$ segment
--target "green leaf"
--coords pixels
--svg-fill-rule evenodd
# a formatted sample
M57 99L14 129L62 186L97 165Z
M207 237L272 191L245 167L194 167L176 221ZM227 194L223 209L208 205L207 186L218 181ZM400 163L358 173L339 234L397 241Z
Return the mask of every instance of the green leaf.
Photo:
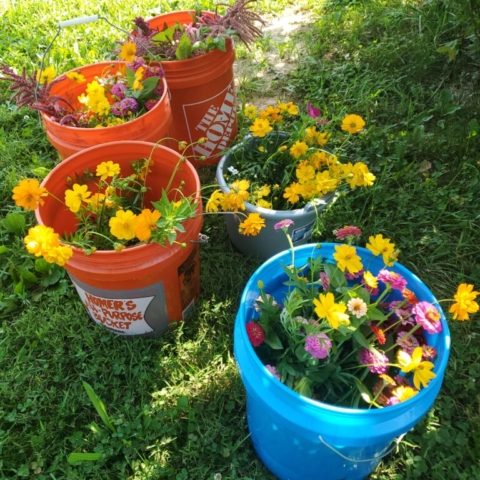
M367 318L370 320L375 320L382 321L386 319L386 318L385 314L376 308L371 306L368 309L367 314Z
M326 263L324 266L325 272L329 278L331 284L333 288L337 288L342 287L347 285L347 281L343 272L334 264Z
M75 465L77 463L84 461L97 461L102 459L104 454L100 453L72 453L68 456L67 460L71 465Z
M362 333L358 330L356 330L353 334L354 339L363 347L367 349L371 349L371 345L370 344Z
M2 221L2 226L10 233L17 234L21 234L25 228L26 223L24 215L17 213L8 213Z
M15 285L13 292L18 295L22 294L24 291L24 284L23 279L19 279L21 280Z
M45 167L36 167L31 170L32 174L38 177L43 178L47 176L47 174L49 174L51 170Z
M27 282L34 283L38 283L38 277L26 268L21 266L19 268L18 266L18 271L23 279Z
M278 350L282 350L283 346L281 341L277 334L272 330L269 330L271 331L267 332L264 340L266 344L270 346L273 349Z
M152 38L152 41L155 42L159 43L166 42L171 42L173 41L173 37L175 32L178 27L174 25L160 32Z
M105 425L114 433L116 432L115 428L112 423L107 413L104 405L100 399L96 394L91 386L87 382L81 381L91 401L100 417Z
M439 47L436 51L439 53L444 53L448 55L449 61L453 61L455 58L458 48L458 40L455 40L448 42Z
M6 253L10 251L10 249L9 249L5 246L0 246L0 254L2 254Z
M193 47L190 39L186 32L185 31L180 39L177 49L175 53L177 60L181 60L190 58L193 51Z

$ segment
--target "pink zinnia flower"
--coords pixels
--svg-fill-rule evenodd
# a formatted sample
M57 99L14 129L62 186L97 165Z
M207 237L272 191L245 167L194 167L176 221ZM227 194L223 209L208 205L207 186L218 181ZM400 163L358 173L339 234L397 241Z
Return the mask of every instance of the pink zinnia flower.
M422 301L413 306L413 314L415 315L415 319L418 324L421 324L424 329L430 334L439 333L442 329L441 317L440 313L436 307L428 302Z
M275 230L284 229L288 228L289 226L294 224L294 221L290 219L285 219L275 224L274 227Z
M253 346L256 347L260 346L264 341L265 335L263 330L261 326L255 322L251 321L246 324L246 328L248 337Z
M400 319L402 319L402 322L407 319L412 315L412 306L408 304L403 306L403 308L396 308L396 306L403 302L397 301L393 301L389 303L387 307L389 311L394 311L394 314Z
M330 340L328 336L323 333L319 333L321 334L307 336L305 342L305 350L309 353L315 358L322 359L326 358L329 354L332 345Z
M398 334L396 343L405 351L411 356L415 348L419 347L419 345L418 341L414 335L411 335L407 337L408 333L409 332L403 331Z
M422 348L422 359L425 360L429 360L434 359L437 355L437 351L435 347L427 345L424 345L420 348Z
M352 237L356 236L360 237L362 234L361 230L358 227L354 226L346 226L338 230L334 231L334 233L337 239L342 240L346 238L347 237Z
M365 349L360 352L359 360L362 365L368 365L370 372L378 374L385 374L389 368L388 364L389 360L387 356L380 352L375 354L369 350Z
M361 275L363 278L364 271L363 267L360 271L355 274L350 273L347 268L345 271L345 276L347 280L353 280L359 278Z
M386 284L390 284L392 288L398 290L402 291L406 288L407 282L402 276L394 272L385 269L381 269L376 278Z
M275 366L267 365L266 364L266 368L276 379L280 381L281 379L279 374L277 373L276 368Z
M330 280L328 276L325 272L320 272L320 278L322 285L323 290L326 291L329 289L330 285Z
M157 104L159 101L159 99L150 99L146 102L145 106L147 110L150 110L154 108Z

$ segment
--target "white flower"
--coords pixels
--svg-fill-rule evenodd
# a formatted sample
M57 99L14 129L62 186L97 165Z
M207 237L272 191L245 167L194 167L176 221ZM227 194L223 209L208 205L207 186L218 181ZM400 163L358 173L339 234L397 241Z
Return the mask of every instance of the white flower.
M350 313L358 318L360 318L366 315L367 311L367 304L360 298L353 298L349 300L347 304L347 308Z

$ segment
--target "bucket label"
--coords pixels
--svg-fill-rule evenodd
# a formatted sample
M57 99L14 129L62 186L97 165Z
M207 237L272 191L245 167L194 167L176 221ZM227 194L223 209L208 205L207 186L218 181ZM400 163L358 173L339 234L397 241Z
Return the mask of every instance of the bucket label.
M305 239L309 239L311 236L313 232L313 228L315 221L315 220L303 226L296 229L292 231L291 238L293 243L298 242Z
M101 325L118 334L125 335L139 335L153 332L161 333L168 329L168 317L166 309L165 292L162 282L144 288L125 291L110 291L89 286L70 275L72 281L82 302L90 316L97 324Z
M191 143L202 137L207 138L205 143L194 146L193 150L196 155L200 156L211 157L225 149L233 138L236 133L236 101L233 80L227 87L216 95L200 102L183 105L183 111Z

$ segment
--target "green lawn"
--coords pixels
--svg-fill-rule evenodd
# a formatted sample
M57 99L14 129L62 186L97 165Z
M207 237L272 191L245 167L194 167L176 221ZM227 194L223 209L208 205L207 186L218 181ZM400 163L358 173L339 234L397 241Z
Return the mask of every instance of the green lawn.
M0 223L0 479L143 479L206 480L273 479L252 450L245 421L245 395L233 357L233 324L243 286L260 262L237 253L230 243L221 216L206 216L203 231L211 240L201 247L201 293L195 312L187 322L159 339L121 338L92 324L66 275L38 284L20 278L34 264L23 248L21 238ZM266 17L281 16L285 8L294 6L309 14L307 22L278 41L268 34L249 51L238 45L239 98L255 104L266 96L316 104L326 117L355 112L367 119L367 133L349 155L368 164L377 179L374 187L342 196L322 217L314 241L334 241L333 230L346 225L358 225L366 234L383 233L401 249L400 262L418 275L439 299L451 298L459 282L480 285L479 181L480 149L479 1L365 1L295 2L262 0L256 9ZM450 322L452 338L451 357L441 393L428 415L377 468L370 478L377 480L424 479L479 479L480 423L480 346L478 317L469 322ZM0 60L18 69L34 70L57 30L58 21L96 13L128 31L135 16L151 17L167 10L190 8L199 5L189 1L61 0L50 2L9 0L0 3ZM11 190L22 176L41 178L59 161L34 111L17 111L5 84L0 83L0 217L18 210L11 199ZM62 30L46 58L59 71L106 59L122 33L103 20ZM116 432L112 433L103 423L81 382L90 384L104 404ZM71 452L98 452L104 459L70 465L66 459ZM273 52L293 69L279 72L268 60ZM202 183L214 182L214 167L201 170ZM35 223L32 214L26 216L26 228ZM204 1L200 6L211 10L213 3Z

